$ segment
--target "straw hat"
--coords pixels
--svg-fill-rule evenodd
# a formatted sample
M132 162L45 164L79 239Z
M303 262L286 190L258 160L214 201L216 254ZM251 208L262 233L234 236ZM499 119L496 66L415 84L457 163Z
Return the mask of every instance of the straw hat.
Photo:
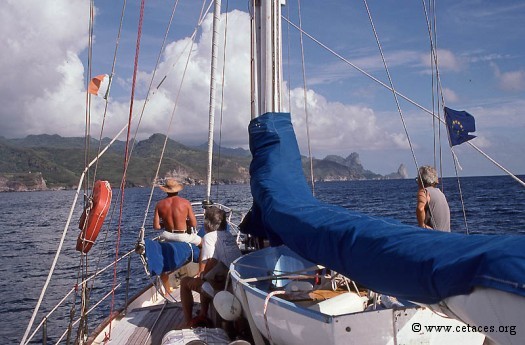
M165 182L164 186L160 186L160 189L167 193L176 193L180 191L184 188L184 186L174 179L167 179Z

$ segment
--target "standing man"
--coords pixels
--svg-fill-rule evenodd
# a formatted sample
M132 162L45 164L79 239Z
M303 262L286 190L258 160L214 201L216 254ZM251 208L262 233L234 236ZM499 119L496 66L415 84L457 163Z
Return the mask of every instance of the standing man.
M197 223L190 201L178 196L178 193L185 187L174 179L166 179L165 184L159 188L168 194L167 196L156 204L153 225L154 229L158 230L165 229L159 238L164 241L173 241L188 242L200 246L202 238L192 231L188 233L188 229L196 229ZM172 291L169 281L168 272L164 272L160 276L167 293Z
M450 212L448 203L445 196L440 189L436 187L439 181L436 170L430 166L423 166L418 169L418 176L416 179L418 186L417 202L416 213L418 225L423 228L432 229L450 232Z

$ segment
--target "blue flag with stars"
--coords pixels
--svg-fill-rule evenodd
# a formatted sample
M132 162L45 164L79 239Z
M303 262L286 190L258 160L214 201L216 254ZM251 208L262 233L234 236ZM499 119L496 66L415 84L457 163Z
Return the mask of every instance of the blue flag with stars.
M477 136L469 134L469 132L475 132L475 120L473 116L465 111L459 111L455 110L445 107L445 120L448 130L451 146L454 146L470 140Z

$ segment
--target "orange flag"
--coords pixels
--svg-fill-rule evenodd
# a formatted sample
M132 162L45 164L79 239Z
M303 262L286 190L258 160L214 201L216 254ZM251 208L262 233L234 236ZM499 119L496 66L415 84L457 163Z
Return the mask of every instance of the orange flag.
M109 84L109 76L106 74L102 74L104 75L99 75L93 78L90 82L88 86L88 93L95 95L101 95L105 98L106 98Z

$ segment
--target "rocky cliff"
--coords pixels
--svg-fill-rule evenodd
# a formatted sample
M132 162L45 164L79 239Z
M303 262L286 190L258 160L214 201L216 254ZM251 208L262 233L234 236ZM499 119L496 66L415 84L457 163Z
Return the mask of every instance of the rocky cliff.
M42 175L43 174L39 172L33 173L30 172L26 173L0 173L0 192L9 192L32 191L40 191L48 189L45 181Z
M397 172L389 174L384 176L385 179L404 179L408 178L408 174L407 169L404 165L405 164L401 164Z
M380 179L384 177L364 168L361 163L359 153L353 152L345 158L335 155L329 155L321 160L314 160L314 175L318 181L346 181L353 180L376 179Z

